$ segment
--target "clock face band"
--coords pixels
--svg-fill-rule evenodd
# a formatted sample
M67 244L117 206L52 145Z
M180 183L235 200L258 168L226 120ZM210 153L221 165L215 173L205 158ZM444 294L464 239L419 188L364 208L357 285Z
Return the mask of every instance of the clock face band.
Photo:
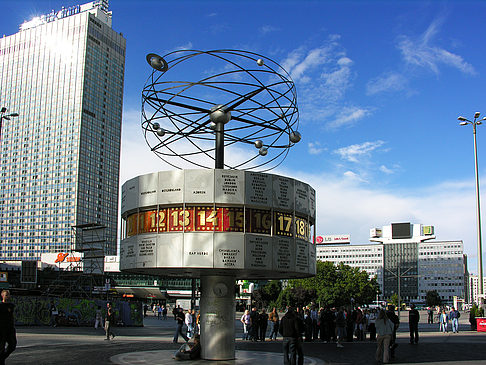
M254 208L209 206L176 206L166 207L162 206L154 209L131 213L124 220L124 227L125 237L131 237L139 234L177 232L243 232L290 237L295 237L309 241L311 237L310 232L313 225L309 218L296 216L291 213L285 212Z
M315 191L307 184L297 180L273 174L214 169L201 170L165 171L139 176L126 182L122 187L122 238L120 246L120 265L122 270L139 273L184 277L191 277L203 275L232 275L242 278L278 278L305 277L315 274Z

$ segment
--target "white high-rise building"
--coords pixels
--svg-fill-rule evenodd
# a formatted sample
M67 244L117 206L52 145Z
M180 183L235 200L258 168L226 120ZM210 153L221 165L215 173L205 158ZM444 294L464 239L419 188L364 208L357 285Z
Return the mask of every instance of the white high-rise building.
M105 227L106 253L116 254L120 146L126 39L111 28L111 13L106 0L99 0L87 4L65 8L33 19L21 25L18 33L0 38L0 107L7 107L9 113L18 113L19 117L3 120L0 145L0 260L39 260L41 253L68 251L71 247L73 226L94 224Z

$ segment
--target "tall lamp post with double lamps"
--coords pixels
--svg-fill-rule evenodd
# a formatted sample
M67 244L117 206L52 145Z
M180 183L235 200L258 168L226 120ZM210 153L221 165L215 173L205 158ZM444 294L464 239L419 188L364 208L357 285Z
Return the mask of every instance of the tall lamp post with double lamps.
M6 111L7 113L7 109L6 107L2 107L0 110L0 142L1 140L2 134L2 130L3 120L10 120L10 117L17 117L20 115L17 113L12 113L5 115Z
M484 293L483 288L483 278L482 255L481 221L480 208L479 178L478 169L478 156L477 152L476 129L477 126L482 124L483 121L486 121L486 117L481 118L483 119L478 120L480 116L480 112L476 112L474 115L474 119L475 120L471 121L462 116L457 117L461 126L464 126L470 124L473 126L474 154L475 160L475 168L476 190L477 218L477 244L478 256L477 260L478 280L478 303L480 307L483 305L483 295Z

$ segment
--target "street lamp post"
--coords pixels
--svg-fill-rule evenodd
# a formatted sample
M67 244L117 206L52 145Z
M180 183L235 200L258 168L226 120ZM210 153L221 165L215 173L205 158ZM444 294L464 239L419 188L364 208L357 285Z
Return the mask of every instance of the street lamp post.
M7 113L7 109L6 107L2 107L0 110L0 139L1 141L2 132L2 128L3 120L10 120L10 117L17 117L20 115L17 113L12 113L5 115L6 111Z
M483 278L482 255L482 249L481 226L480 203L479 183L478 164L476 130L477 125L481 125L483 121L486 121L486 116L479 120L480 112L476 112L474 115L474 119L475 120L471 121L461 116L458 117L459 123L462 126L470 124L473 126L474 155L475 161L475 174L476 194L477 216L477 244L478 256L477 260L478 280L478 296L479 306L482 307L483 292Z

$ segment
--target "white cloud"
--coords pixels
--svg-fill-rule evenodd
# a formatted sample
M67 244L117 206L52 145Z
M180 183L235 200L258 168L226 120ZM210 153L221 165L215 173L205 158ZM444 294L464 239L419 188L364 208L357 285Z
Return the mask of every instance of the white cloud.
M346 55L346 51L339 42L341 36L333 34L323 41L321 45L313 48L304 46L295 49L286 56L280 63L285 70L290 74L296 85L298 92L300 119L306 123L313 122L321 123L328 128L334 129L354 123L371 113L369 109L364 107L344 105L343 100L346 93L350 88L355 75L353 68L354 62Z
M320 142L309 142L308 144L308 148L309 154L313 155L317 155L322 153L322 152L326 150L326 149L321 146Z
M455 68L464 73L474 75L476 72L473 66L464 60L462 56L452 53L452 52L432 44L435 36L438 32L441 24L441 19L436 19L417 40L404 35L399 38L399 42L397 46L400 50L406 62L409 64L430 69L433 73L439 74L439 65L443 64Z
M389 175L394 173L394 170L393 170L389 168L384 165L381 165L379 169L384 173Z
M407 86L408 82L407 78L402 75L402 74L394 72L386 73L381 75L374 79L370 80L367 84L367 95L372 95L383 92L394 91L401 91Z
M382 146L385 142L380 140L372 142L366 142L359 144L355 144L345 147L340 148L334 151L334 153L339 154L341 158L350 162L355 162L355 163L359 162L359 158L363 156L368 156L373 151L377 149Z
M192 41L191 43L190 41L185 44L178 46L171 51L185 50L189 50L193 48L193 46Z
M469 271L476 271L476 241L474 181L452 181L411 191L389 191L378 188L363 187L359 175L351 171L345 174L344 179L335 175L323 174L311 174L294 171L289 175L308 183L316 190L317 208L316 231L317 235L338 234L350 234L352 243L360 244L369 242L369 228L380 227L396 222L409 222L435 226L435 233L438 240L463 240L468 259Z
M270 25L265 25L260 28L260 33L264 34L264 35L268 33L275 32L280 30L281 29Z
M367 183L368 181L360 175L352 171L348 170L343 173L343 177L347 180L349 181L363 183Z
M326 126L330 129L333 129L345 126L349 126L355 123L359 120L371 114L371 111L367 109L354 107L352 108L344 108L337 116L332 122L328 122Z

